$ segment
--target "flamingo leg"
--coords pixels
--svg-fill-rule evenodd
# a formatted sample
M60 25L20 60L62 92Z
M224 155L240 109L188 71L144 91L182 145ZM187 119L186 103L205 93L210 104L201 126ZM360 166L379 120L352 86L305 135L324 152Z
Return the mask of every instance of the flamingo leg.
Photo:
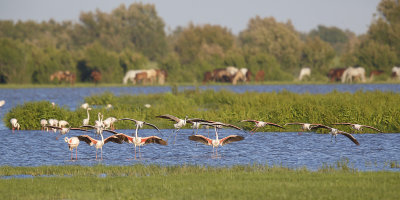
M97 159L97 147L96 149L96 161Z
M71 152L71 161L73 159L72 156L72 149Z
M136 144L135 146L135 161L136 159Z
M256 131L258 130L258 127L256 127L250 132L252 132L251 134L252 136L255 132Z
M176 130L175 133L174 143L172 144L175 144L176 140L177 133L180 129L180 128Z
M76 149L76 161L77 159L77 147Z
M139 148L139 154L140 160L142 158L140 149L140 145L138 148Z
M102 155L102 147L101 150L101 160L103 160Z

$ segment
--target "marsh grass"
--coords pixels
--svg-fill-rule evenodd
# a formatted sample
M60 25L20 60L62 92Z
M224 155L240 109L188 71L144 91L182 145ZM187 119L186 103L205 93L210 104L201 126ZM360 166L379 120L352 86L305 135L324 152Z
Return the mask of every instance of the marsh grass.
M256 119L281 124L292 122L302 122L319 123L328 125L339 122L347 122L363 124L373 126L387 133L392 132L400 132L400 110L398 104L400 97L399 93L377 91L367 92L360 91L353 93L333 91L327 94L297 94L286 91L266 93L248 92L240 94L224 90L218 91L208 90L204 91L197 88L174 93L138 95L126 95L116 96L109 92L84 98L86 102L96 107L91 112L91 124L93 124L98 112L102 112L105 118L111 116L118 118L128 117L149 122L155 124L160 128L172 128L172 123L167 120L160 119L154 117L163 114L170 114L180 117L201 118L234 124L249 129L254 125L239 122L244 119ZM86 111L78 108L74 111L64 108L57 107L53 108L49 102L29 102L11 109L4 118L5 124L10 127L9 120L13 117L18 119L23 129L40 129L39 119L43 118L47 119L52 118L68 120L73 127L80 126L86 115ZM264 128L259 131L299 131L299 126L288 126L283 130L273 127ZM130 129L135 127L133 123L123 121L116 124L117 129ZM348 126L336 126L341 130L353 132ZM106 110L104 106L109 103L113 105L113 109ZM146 108L144 104L150 104L151 108ZM373 132L372 130L366 129L362 132Z
M337 168L329 170L310 171L305 168L292 169L281 166L255 165L224 167L190 166L186 165L174 166L137 165L129 166L111 166L98 165L94 166L52 166L30 167L0 167L1 176L28 174L36 177L20 179L21 178L0 179L0 199L7 199L150 199L396 199L400 193L398 189L400 185L400 174L396 172L362 172ZM47 177L39 177L44 175L56 175ZM348 163L340 163L342 167Z

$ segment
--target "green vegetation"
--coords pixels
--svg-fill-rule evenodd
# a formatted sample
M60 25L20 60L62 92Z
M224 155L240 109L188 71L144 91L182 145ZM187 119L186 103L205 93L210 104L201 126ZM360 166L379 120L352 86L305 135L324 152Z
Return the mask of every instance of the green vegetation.
M397 0L382 0L377 7L377 14L365 35L358 36L347 30L320 25L308 33L302 33L296 30L291 21L279 22L272 17L256 17L249 19L247 27L236 36L228 28L210 24L200 25L189 24L172 30L170 34L165 33L165 25L163 20L158 14L155 6L151 4L135 3L126 6L123 4L108 13L97 10L93 12L81 12L78 23L70 21L57 22L52 19L39 23L32 21L20 21L0 20L0 83L15 84L56 84L56 80L50 81L50 75L59 70L76 73L76 82L92 82L91 72L98 71L102 74L101 83L121 83L125 72L131 69L143 69L156 68L165 69L169 75L168 82L189 83L198 83L202 81L204 72L218 68L230 66L249 68L254 74L261 69L265 72L264 81L293 81L302 67L310 67L312 71L311 81L327 82L326 73L332 68L360 65L366 69L367 73L373 70L384 70L386 75L379 80L388 80L393 66L400 63L399 21L400 5Z
M224 167L182 166L168 166L170 167L136 165L130 166L107 166L100 165L91 167L79 166L52 166L30 167L0 167L0 176L19 175L23 174L37 176L33 178L24 178L0 179L0 199L7 199L353 199L395 199L399 196L400 176L399 172L360 172L344 168L324 169L313 172L306 169L289 169L284 167L260 165Z
M336 91L326 94L297 94L286 91L267 93L248 92L241 94L223 90L218 92L212 90L202 91L197 89L178 92L173 89L173 93L140 95L128 95L116 96L111 93L106 93L85 98L85 102L95 107L91 112L90 124L94 124L98 112L103 113L105 118L112 116L118 118L128 117L149 122L155 124L160 128L172 128L172 123L167 120L160 119L154 117L163 114L170 114L180 117L201 118L233 124L249 128L254 125L238 122L244 119L255 119L282 124L290 122L302 122L319 123L329 125L333 123L344 122L358 123L373 126L385 132L400 132L400 111L398 105L400 101L400 94L391 92L383 92L377 91L371 92L341 93ZM40 129L40 119L47 119L51 118L67 120L72 127L79 127L86 116L86 110L78 108L74 112L66 108L54 107L48 102L29 102L11 109L4 118L5 124L10 127L9 119L17 118L23 130L30 129ZM127 121L117 122L116 127L120 129L134 128L134 124ZM298 130L298 126L288 126L284 131L291 131ZM275 127L269 127L261 130L268 131L283 131ZM349 127L341 126L341 130L352 132ZM108 110L104 107L108 104L112 104L113 108ZM146 108L144 104L150 104L151 108ZM365 128L365 132L371 131Z

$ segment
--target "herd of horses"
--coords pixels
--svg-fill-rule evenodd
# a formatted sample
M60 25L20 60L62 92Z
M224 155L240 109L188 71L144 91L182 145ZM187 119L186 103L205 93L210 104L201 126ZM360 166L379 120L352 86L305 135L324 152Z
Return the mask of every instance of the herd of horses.
M203 83L214 82L226 82L235 85L240 82L250 82L253 75L249 69L245 68L238 68L231 66L224 68L220 68L205 72L204 75ZM160 69L142 69L138 70L131 70L127 71L123 79L123 84L127 84L129 80L134 84L158 84L163 85L166 81L168 75L166 70ZM349 67L347 68L338 68L330 69L327 75L330 81L333 82L351 83L354 81L361 82L365 82L367 81L365 69L362 67ZM76 80L76 75L67 70L65 71L57 71L50 75L50 81L57 81L59 84L63 82L73 85ZM100 72L96 70L93 70L90 75L92 81L96 84L100 82L102 76ZM306 67L301 69L298 80L302 81L306 76L311 77L311 69ZM400 80L400 67L394 66L391 72L391 76L393 80ZM264 80L265 74L264 70L260 70L254 75L254 80L258 82ZM382 70L372 70L369 75L369 80L372 81L374 77L379 76L385 72Z

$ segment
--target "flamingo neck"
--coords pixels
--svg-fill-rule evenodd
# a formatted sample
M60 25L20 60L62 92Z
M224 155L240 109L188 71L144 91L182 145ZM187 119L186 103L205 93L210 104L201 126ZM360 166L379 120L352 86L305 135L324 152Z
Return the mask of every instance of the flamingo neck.
M218 142L218 131L217 127L215 127L216 139Z
M137 139L138 137L138 133L139 125L136 125L135 136Z
M88 119L87 117L88 121L90 119L89 110L87 108L87 113Z

